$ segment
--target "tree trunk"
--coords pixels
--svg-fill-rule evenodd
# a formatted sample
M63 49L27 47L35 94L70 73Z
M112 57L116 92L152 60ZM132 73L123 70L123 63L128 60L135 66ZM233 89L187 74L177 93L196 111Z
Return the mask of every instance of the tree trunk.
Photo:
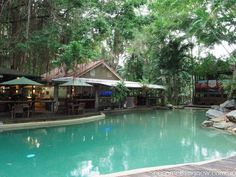
M119 61L119 57L122 52L123 46L120 33L119 30L115 29L113 41L113 45L112 49L113 47L112 53L113 57L112 55L112 61L111 66L116 69L117 69L117 68Z
M19 10L18 8L14 9L13 7L13 3L11 0L9 3L9 7L10 11L9 16L10 20L18 19L18 20L15 21L10 24L9 23L11 30L11 38L10 47L13 49L11 53L11 69L17 69L18 64L17 63L17 59L16 59L18 55L17 54L16 50L14 50L16 41L18 35L19 27L18 21L19 19Z
M30 21L31 15L31 0L28 0L28 14L27 18L26 31L26 40L28 40L29 36Z
M232 83L235 83L236 81L236 62L234 65L233 72L233 76ZM233 85L231 84L230 92L229 93L228 97L230 100L233 96L234 89L235 89Z

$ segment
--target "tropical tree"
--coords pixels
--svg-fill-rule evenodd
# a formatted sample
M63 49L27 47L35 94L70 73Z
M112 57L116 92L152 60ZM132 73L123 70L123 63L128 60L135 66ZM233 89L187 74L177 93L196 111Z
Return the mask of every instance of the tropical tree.
M72 70L74 75L77 71L78 73L78 64L84 63L91 59L96 55L89 42L87 41L72 41L67 45L63 45L58 51L58 57L52 62L55 64L63 67L66 73L68 70Z
M180 77L181 73L188 72L189 70L191 58L188 52L193 46L193 44L191 43L185 43L182 38L178 38L176 39L170 39L165 46L161 49L158 64L161 71L162 69L162 73L165 77L165 81L168 86L168 100L176 104L178 104L180 100L178 94L180 93L181 89L181 82L182 78Z
M214 56L211 54L210 54L206 57L201 59L200 61L196 62L195 61L194 70L194 75L195 75L204 79L218 79L222 73L223 74L231 73L231 69L230 66L229 61L224 61L220 59L218 59Z
M48 0L39 1L33 0L3 0L0 4L0 66L19 70L35 74L43 74L55 66L51 63L56 63L64 66L66 70L75 70L76 65L88 59L96 59L100 58L104 59L112 66L123 73L125 78L129 80L147 80L152 83L165 84L171 88L169 93L173 93L168 96L170 100L184 93L188 93L190 83L194 83L193 76L194 72L209 72L211 70L200 68L209 65L212 61L201 55L216 45L221 45L230 57L224 59L229 60L234 66L234 77L232 77L232 82L236 82L236 70L235 57L232 52L235 48L235 45L231 45L232 50L229 50L226 44L235 44L236 22L235 23L236 12L236 4L234 0L223 1L221 0L207 1L203 0L168 0L158 1L136 0L106 0L94 1L56 0L52 1ZM187 47L186 52L183 48L183 53L194 55L190 61L186 56L177 54L182 52L180 48L193 43L196 48ZM216 58L211 58L219 62L217 66L225 64ZM172 66L171 60L177 62L176 66ZM124 60L124 67L117 65ZM173 85L179 87L174 89ZM196 67L193 73L194 64ZM175 42L181 38L180 42ZM174 81L172 77L178 79ZM195 70L199 67L199 71ZM175 93L172 92L173 88Z
M134 39L136 32L140 30L144 25L150 23L146 16L144 16L138 13L141 7L145 5L146 0L115 0L117 1L112 0L108 0L103 2L104 15L106 20L110 27L109 32L107 38L103 42L106 44L103 47L104 52L103 53L106 60L115 70L118 66L120 59L125 56L127 50L126 50L132 40Z
M231 79L231 82L228 82L223 86L227 87L224 89L228 91L228 98L233 98L234 96L234 95L236 88L236 50L234 50L231 54L228 60L228 63L231 67L229 67L229 70L230 68L231 70L233 65L233 75L232 78L228 78Z
M130 58L129 57L125 63L124 68L125 72L124 70L124 76L127 80L134 81L139 81L143 79L144 73L143 74L144 70L143 64L144 62L144 58L142 56L138 55L136 55L133 53Z
M124 82L119 82L114 88L113 90L112 99L114 103L118 103L120 108L124 105L124 102L127 97L129 93L129 89L125 86Z

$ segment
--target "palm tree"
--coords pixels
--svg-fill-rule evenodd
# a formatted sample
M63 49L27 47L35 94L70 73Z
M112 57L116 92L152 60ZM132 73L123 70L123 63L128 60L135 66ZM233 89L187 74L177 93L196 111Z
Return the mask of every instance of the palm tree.
M176 104L178 104L180 100L179 97L180 89L180 83L181 79L180 77L180 73L189 70L190 62L187 60L191 58L188 52L193 46L193 44L191 43L185 43L183 38L178 38L176 39L169 39L169 40L166 45L162 48L160 52L159 63L159 68L165 77L166 83L168 87L167 93L168 97L168 100Z

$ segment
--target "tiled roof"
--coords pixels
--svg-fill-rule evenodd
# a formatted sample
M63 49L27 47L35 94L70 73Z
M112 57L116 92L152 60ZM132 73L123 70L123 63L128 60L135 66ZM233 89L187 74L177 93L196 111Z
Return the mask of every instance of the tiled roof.
M91 70L101 65L102 64L106 66L116 77L120 79L122 78L111 68L102 60L98 60L100 61L89 62L91 63L78 64L77 67L77 72L73 73L70 69L67 73L65 70L63 66L62 67L58 67L54 69L49 72L42 75L43 79L49 81L51 81L53 79L64 77L66 77L74 75L75 77L79 77L82 76Z

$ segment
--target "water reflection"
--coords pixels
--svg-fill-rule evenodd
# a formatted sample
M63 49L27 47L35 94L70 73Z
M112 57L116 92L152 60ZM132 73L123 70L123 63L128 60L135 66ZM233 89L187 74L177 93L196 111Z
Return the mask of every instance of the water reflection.
M235 154L236 150L236 141L235 137L220 133L217 131L201 128L200 125L205 117L204 112L198 111L174 110L176 111L158 111L134 113L122 115L116 115L108 116L107 119L91 123L61 127L11 132L7 132L0 134L0 142L5 142L0 145L0 169L5 169L0 171L0 176L12 177L17 176L25 176L22 174L28 174L31 176L40 176L42 169L48 169L48 173L44 175L45 177L54 176L92 176L101 174L154 166L194 162L219 158ZM27 159L25 155L34 153L37 155L34 159ZM21 174L16 172L17 167L26 170Z
M98 167L95 167L94 169L94 167L91 160L87 161L84 161L77 164L77 167L70 172L70 176L75 177L87 177L98 176L100 174L98 170Z
M102 168L106 168L110 170L108 171L113 171L113 166L112 159L111 161L113 154L114 156L115 149L114 151L114 147L110 147L108 150L107 155L101 158L100 158L99 162L99 166Z
M28 145L29 145L30 148L39 148L40 147L40 143L38 139L33 137L28 136L26 140Z
M66 133L66 127L59 127L55 129L58 133Z

